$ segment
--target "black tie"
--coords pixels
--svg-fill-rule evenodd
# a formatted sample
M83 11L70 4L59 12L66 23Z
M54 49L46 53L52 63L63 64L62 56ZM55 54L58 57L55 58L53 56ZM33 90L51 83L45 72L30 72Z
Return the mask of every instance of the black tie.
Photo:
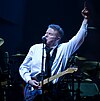
M50 77L51 75L51 71L50 58L50 54L51 48L46 47L46 61L45 65L46 77Z
M45 50L46 48L46 58L45 69L47 77L50 77L51 75L51 68L56 55L58 46L54 49L52 56L50 56L50 51L53 49L51 48L46 47Z

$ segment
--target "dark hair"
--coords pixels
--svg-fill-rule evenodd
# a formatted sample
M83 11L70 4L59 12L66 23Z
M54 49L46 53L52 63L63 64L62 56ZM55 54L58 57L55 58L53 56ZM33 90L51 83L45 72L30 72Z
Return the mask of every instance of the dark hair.
M53 29L58 31L62 38L64 36L64 32L62 28L58 25L54 24L51 24L47 27L49 28L53 28Z

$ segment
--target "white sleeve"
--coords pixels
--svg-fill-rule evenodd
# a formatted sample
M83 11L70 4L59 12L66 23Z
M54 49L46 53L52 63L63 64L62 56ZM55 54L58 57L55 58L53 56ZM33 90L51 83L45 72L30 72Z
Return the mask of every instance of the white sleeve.
M67 44L67 47L66 46L64 47L68 49L67 50L66 54L67 52L68 54L66 55L70 56L79 48L84 41L84 40L87 35L87 25L88 27L87 21L88 20L84 19L80 28L76 35L70 40L69 41ZM66 50L66 49L65 49L65 50Z
M33 53L32 49L31 47L26 57L23 62L19 68L19 72L24 81L27 82L30 80L31 80L31 75L30 77L31 71L31 67L32 57L31 57Z

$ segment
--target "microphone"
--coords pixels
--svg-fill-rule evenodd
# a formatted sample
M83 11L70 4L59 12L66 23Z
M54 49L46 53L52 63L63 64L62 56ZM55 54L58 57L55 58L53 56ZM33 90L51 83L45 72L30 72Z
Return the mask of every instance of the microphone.
M43 43L47 43L45 42L47 41L45 36L42 36L42 39Z

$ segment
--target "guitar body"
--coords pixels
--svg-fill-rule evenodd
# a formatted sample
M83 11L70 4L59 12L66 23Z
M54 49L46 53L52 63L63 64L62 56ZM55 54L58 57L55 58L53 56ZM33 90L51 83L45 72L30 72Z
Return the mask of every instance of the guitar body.
M33 98L34 100L36 96L42 94L42 90L40 89L34 89L30 84L26 84L24 91L24 95L25 101L33 101ZM58 74L52 76L43 80L43 84L42 86L42 81L39 82L41 87L46 85L46 84L50 84L51 81L64 75L70 73L72 73L78 70L78 68L68 68L68 69L62 72L61 72ZM45 87L43 87L43 88L44 88Z
M30 84L26 84L25 88L24 89L24 97L25 101L33 101L33 98L34 100L36 96L42 94L42 90L40 89L34 89Z

